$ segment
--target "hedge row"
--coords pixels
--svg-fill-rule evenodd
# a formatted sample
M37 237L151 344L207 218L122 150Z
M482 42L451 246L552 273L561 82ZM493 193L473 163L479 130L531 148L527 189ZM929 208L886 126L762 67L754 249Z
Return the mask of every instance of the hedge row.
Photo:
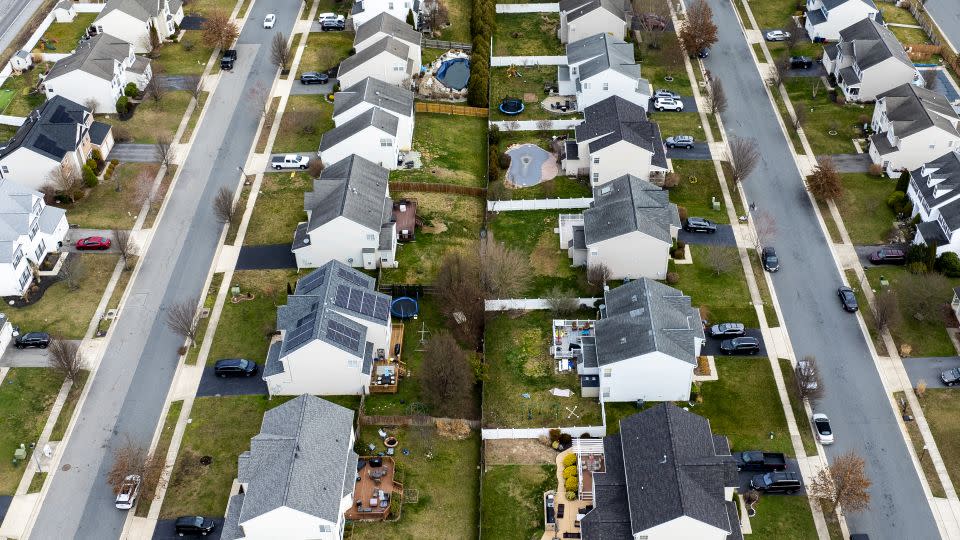
M480 107L489 107L490 46L495 20L495 0L474 0L471 18L472 49L471 56L471 74L468 86L468 102L471 106Z

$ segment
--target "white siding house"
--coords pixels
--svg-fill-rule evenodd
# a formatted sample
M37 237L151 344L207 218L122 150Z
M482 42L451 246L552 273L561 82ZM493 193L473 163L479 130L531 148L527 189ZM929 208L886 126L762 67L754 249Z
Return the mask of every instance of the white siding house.
M385 13L401 21L406 21L408 15L412 10L414 18L414 27L419 27L419 21L422 2L419 0L355 0L351 11L350 18L355 29L359 27L380 14Z
M349 87L368 77L376 78L391 84L408 87L412 77L419 69L419 59L411 60L410 45L393 37L387 37L379 40L353 55L343 60L339 67L337 77L342 87Z
M949 151L960 148L960 118L945 97L936 92L909 84L905 84L878 96L871 125L875 133L870 137L869 155L874 163L881 165L886 173L892 176L901 170L913 170Z
M577 109L581 111L592 105L612 96L618 96L646 110L652 93L650 82L640 76L640 66L635 61L633 45L608 34L598 34L584 39L569 43L566 47L567 66L558 66L558 90L561 95L576 95Z
M955 151L951 151L910 172L910 181L907 194L913 205L913 216L919 215L921 221L918 225L916 234L913 242L919 244L936 245L937 255L947 252L952 252L960 255L960 157Z
M34 276L31 264L38 265L48 254L58 251L69 228L64 210L46 205L42 193L8 180L0 180L0 296L21 296L33 281Z
M356 31L354 42L354 48L356 52L360 52L378 43L385 38L391 37L406 44L408 48L408 58L415 66L419 66L421 62L421 41L422 35L408 24L388 13L381 13L358 27Z
M409 150L412 145L414 126L414 95L410 90L389 84L374 78L366 78L358 83L335 94L333 118L335 126L340 126L362 114L374 108L381 110L396 117L398 122L396 135L398 148L402 151Z
M815 42L822 41L838 41L840 37L840 31L864 19L871 19L879 23L883 23L882 14L873 0L807 0L805 29L811 40Z
M881 94L906 83L922 84L922 78L896 37L885 27L872 19L863 19L841 30L839 42L824 46L823 64L827 72L835 77L839 87L848 101L873 101Z
M371 108L323 134L317 156L327 165L335 163L353 155L357 155L382 167L392 170L397 168L400 159L399 122L398 117L379 108Z
M562 43L571 43L601 33L605 33L620 39L624 38L627 29L624 2L620 0L560 0L559 4L560 16L560 26L558 30L558 37Z
M184 15L181 0L108 0L92 26L99 34L106 33L120 38L133 45L139 54L151 51L151 31L155 29L160 40L168 38L175 34L177 26L182 22Z

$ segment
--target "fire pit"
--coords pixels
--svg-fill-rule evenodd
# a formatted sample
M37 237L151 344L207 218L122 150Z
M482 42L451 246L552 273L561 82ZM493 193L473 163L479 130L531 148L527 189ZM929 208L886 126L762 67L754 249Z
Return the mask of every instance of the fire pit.
M397 447L398 441L396 438L397 437L389 436L384 439L384 445L389 448Z

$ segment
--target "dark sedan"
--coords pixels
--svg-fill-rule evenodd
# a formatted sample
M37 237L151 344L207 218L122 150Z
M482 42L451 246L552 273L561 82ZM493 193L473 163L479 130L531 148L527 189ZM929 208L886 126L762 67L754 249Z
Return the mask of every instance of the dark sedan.
M214 368L215 375L223 378L231 376L241 376L248 377L257 373L258 367L256 363L242 358L232 358L230 359L223 359L216 361Z
M859 307L856 297L852 289L846 286L838 288L838 295L844 310L851 313L858 311Z
M314 84L327 84L329 81L329 77L326 73L312 72L306 72L301 74L300 78L300 82L305 85Z
M737 354L743 354L754 355L760 352L760 343L757 338L749 336L744 336L722 341L720 347L723 353L728 355Z
M205 536L210 533L215 529L216 525L215 521L209 518L205 518L201 516L183 516L176 519L175 524L175 531L179 536L190 535L200 535Z
M779 259L774 247L769 246L763 248L761 257L764 269L770 272L777 272L780 268Z
M954 386L960 383L960 368L954 368L942 372L940 376L943 383L947 386Z

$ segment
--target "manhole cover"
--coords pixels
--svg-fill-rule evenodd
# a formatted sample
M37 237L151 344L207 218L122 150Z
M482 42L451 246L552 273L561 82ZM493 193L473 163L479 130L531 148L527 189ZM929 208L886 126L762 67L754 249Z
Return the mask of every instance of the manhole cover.
M203 465L208 465L212 463L212 457L210 456L202 456L200 459L200 463Z
M61 469L62 471L66 471L70 470L71 466L70 464L64 464Z

